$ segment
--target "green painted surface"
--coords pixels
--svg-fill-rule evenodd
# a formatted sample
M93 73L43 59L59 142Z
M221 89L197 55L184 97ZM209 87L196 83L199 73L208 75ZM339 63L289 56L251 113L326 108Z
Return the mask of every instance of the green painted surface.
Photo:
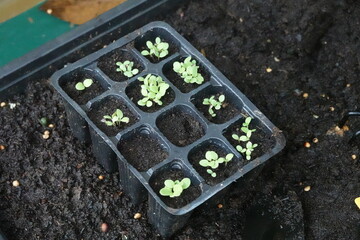
M20 57L30 51L66 32L75 27L66 22L65 22L40 10L39 5L3 23L0 23L0 66L2 66L14 59Z

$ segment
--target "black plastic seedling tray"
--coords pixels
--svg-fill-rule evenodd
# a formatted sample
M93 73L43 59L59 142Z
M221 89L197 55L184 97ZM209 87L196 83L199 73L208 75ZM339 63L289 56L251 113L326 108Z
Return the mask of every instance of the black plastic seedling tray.
M148 213L149 221L157 228L161 235L166 237L170 236L184 225L194 209L207 201L232 183L257 167L279 152L285 145L284 135L223 75L200 53L188 42L166 23L160 22L153 22L121 38L110 45L74 63L55 73L51 78L51 83L64 99L69 123L76 137L83 141L92 141L94 154L102 166L108 171L112 172L119 169L120 181L126 193L137 203L149 198L149 206ZM206 176L196 171L196 163L190 160L198 153L204 151L210 147L214 147L220 151L234 154L233 166L235 170L223 181L216 183L206 180ZM150 74L159 76L170 85L167 95L171 95L161 108L154 111L138 106L136 97L132 95L133 90L137 88L139 83L138 77ZM198 195L192 201L181 207L174 207L168 198L160 196L155 182L170 172L174 172L176 176L189 177ZM92 111L100 106L106 106L108 101L115 100L125 106L134 121L125 128L113 134L105 134L102 125L94 123L94 119L89 117ZM173 62L190 56L196 60L205 78L205 82L191 90L184 90L175 81L171 73ZM253 117L252 126L257 129L256 133L259 144L259 150L252 161L247 161L241 154L237 152L230 133L239 129L247 116ZM198 103L206 96L220 93L225 95L228 102L233 107L236 114L219 122L212 119L203 111ZM135 76L129 79L122 80L111 78L105 72L102 62L105 57L116 56L123 61L122 55L130 58L141 71ZM159 152L160 159L151 166L138 165L137 160L129 157L127 143L134 141L139 148L147 145ZM157 36L170 44L170 54L164 60L154 63L140 53L144 48L146 41L154 41ZM78 104L69 94L69 86L85 79L90 77L95 81L98 91L92 96ZM176 131L171 132L171 128L176 129L177 119L185 117L187 122L194 122L200 133L195 139L175 141Z

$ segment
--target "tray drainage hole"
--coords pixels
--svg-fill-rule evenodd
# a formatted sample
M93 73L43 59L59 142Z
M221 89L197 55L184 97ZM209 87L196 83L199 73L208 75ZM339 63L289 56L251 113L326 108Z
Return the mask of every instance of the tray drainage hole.
M139 131L140 133L141 134L148 135L152 132L151 131L148 127L141 127Z
M171 165L171 169L176 170L182 170L182 165L179 163L174 163Z

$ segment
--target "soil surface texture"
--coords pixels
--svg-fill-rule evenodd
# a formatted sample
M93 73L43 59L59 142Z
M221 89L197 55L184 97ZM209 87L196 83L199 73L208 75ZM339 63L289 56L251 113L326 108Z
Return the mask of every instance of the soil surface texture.
M174 235L174 239L248 239L246 222L248 210L267 199L278 202L269 208L273 212L284 215L278 220L291 229L301 226L292 239L305 239L350 240L360 239L360 212L353 200L360 195L360 159L359 143L351 146L348 141L353 133L360 129L360 119L352 118L342 130L336 127L343 114L347 111L359 109L360 97L360 44L360 6L357 0L301 0L297 1L247 0L193 0L155 19L164 20L176 29L198 49L246 95L287 137L287 147L265 165L262 172L249 173L256 179L246 178L237 182L225 198L195 210L186 227ZM31 84L25 94L13 97L8 101L19 104L13 110L6 106L0 108L0 143L4 148L0 153L0 226L9 239L161 239L147 221L147 201L137 207L133 206L118 184L118 174L109 175L97 164L91 153L91 146L86 146L74 139L68 125L60 97L52 91L46 80ZM55 128L44 128L37 121L46 115ZM94 48L100 49L114 40L110 36L108 41L103 41ZM106 233L100 231L100 226L104 221L110 227ZM47 129L51 136L45 140L42 135ZM143 214L140 219L133 219L136 212ZM20 181L18 188L12 185L14 180ZM99 175L105 176L103 180L98 179Z

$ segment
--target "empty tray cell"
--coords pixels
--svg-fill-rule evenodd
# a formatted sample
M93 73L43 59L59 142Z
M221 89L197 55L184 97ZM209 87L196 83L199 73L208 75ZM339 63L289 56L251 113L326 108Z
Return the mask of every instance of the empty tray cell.
M193 148L189 153L188 158L189 161L197 172L203 177L207 184L211 185L215 185L223 181L234 174L238 170L240 169L242 165L243 159L239 160L235 155L223 142L218 139L210 139ZM218 166L214 168L207 166L201 166L199 162L202 160L207 160L205 161L211 165L216 161ZM226 162L226 157L231 161ZM217 157L213 155L215 151Z
M201 195L202 191L200 186L200 182L182 162L178 160L175 160L165 165L159 169L154 172L149 181L150 185L154 191L167 206L172 208L177 209L181 208L187 205L196 199ZM190 185L181 192L180 196L171 197L169 196L164 196L160 194L160 190L165 187L164 182L167 180L177 181L181 182L185 178L190 178ZM174 193L174 191L171 192Z
M243 106L242 102L231 92L228 88L219 86L209 86L201 91L195 95L191 97L191 100L198 110L202 112L205 117L211 122L218 124L224 123L239 115ZM217 105L221 108L217 110ZM221 97L222 94L225 97Z
M104 81L99 78L94 71L83 69L76 69L64 75L59 79L59 83L62 89L76 102L81 105L86 104L90 100L98 96L104 92L109 88L109 85ZM88 79L92 79L92 84L89 86L90 81ZM79 89L83 90L77 90L76 85ZM81 86L82 84L82 88L78 87Z
M168 149L164 143L155 131L149 126L144 125L129 132L122 137L118 145L118 149L127 161L129 163L140 172L146 171L150 168L163 161L168 157Z
M145 55L145 56L149 61L153 63L157 63L167 58L175 53L179 51L179 42L168 32L165 29L161 28L153 28L147 32L143 35L135 39L135 48L141 53L144 51L150 51L147 42L149 41L153 44L151 45L157 44L156 42L156 38L160 38L161 42L168 43L168 54L164 57L158 57L154 55Z
M275 138L272 134L270 130L265 126L257 119L252 119L248 127L247 128L253 131L249 139L243 139L242 141L234 139L234 133L239 137L246 136L245 132L242 129L244 123L247 117L243 117L231 125L223 131L223 134L226 138L243 156L246 161L253 160L263 155L271 150L275 146L276 142ZM239 146L243 149L250 149L251 153L247 156L246 152L241 152L238 146ZM248 143L253 144L257 144L256 147L247 146Z
M155 112L173 102L175 98L175 94L173 90L172 90L170 86L167 89L165 95L163 95L160 99L160 100L162 104L160 105L155 101L150 99L152 103L151 107L143 106L139 105L139 101L146 98L147 97L142 94L142 90L141 85L145 85L144 82L139 80L139 78L128 86L125 91L127 95L136 105L138 107L143 111L146 112ZM141 76L143 78L145 78L150 74ZM153 90L148 90L147 93L151 92L149 91L155 91ZM159 77L156 75L152 74L152 76ZM159 90L159 86L155 89ZM167 84L163 79L161 80L163 81Z
M210 75L206 69L202 66L198 60L193 57L191 59L196 61L196 66L198 66L199 67L197 72L203 77L203 81L201 84L195 83L189 83L185 82L184 78L182 78L180 74L174 71L174 63L176 62L183 63L184 61L188 56L180 56L165 64L163 68L163 72L167 79L173 83L181 92L186 93L187 93L197 88L206 82L210 81ZM199 75L187 75L190 76L196 77ZM194 81L196 80L192 80L190 81Z
M111 80L116 81L125 81L132 77L136 76L144 70L144 68L140 61L132 55L129 51L124 49L118 48L106 54L98 59L97 65ZM123 71L118 71L120 69L117 63L125 63L125 61L130 61L130 64L133 64L131 72L128 64L123 66L128 66L126 73Z
M112 95L92 104L91 108L88 114L89 118L94 122L96 126L108 136L115 136L119 132L124 129L136 123L139 119L138 115L126 105L125 101L119 96ZM121 112L117 111L120 110Z
M177 146L186 146L194 142L200 138L205 135L205 126L201 119L196 114L192 109L184 105L179 105L171 109L160 115L156 121L156 125L160 130L168 139L172 143Z

